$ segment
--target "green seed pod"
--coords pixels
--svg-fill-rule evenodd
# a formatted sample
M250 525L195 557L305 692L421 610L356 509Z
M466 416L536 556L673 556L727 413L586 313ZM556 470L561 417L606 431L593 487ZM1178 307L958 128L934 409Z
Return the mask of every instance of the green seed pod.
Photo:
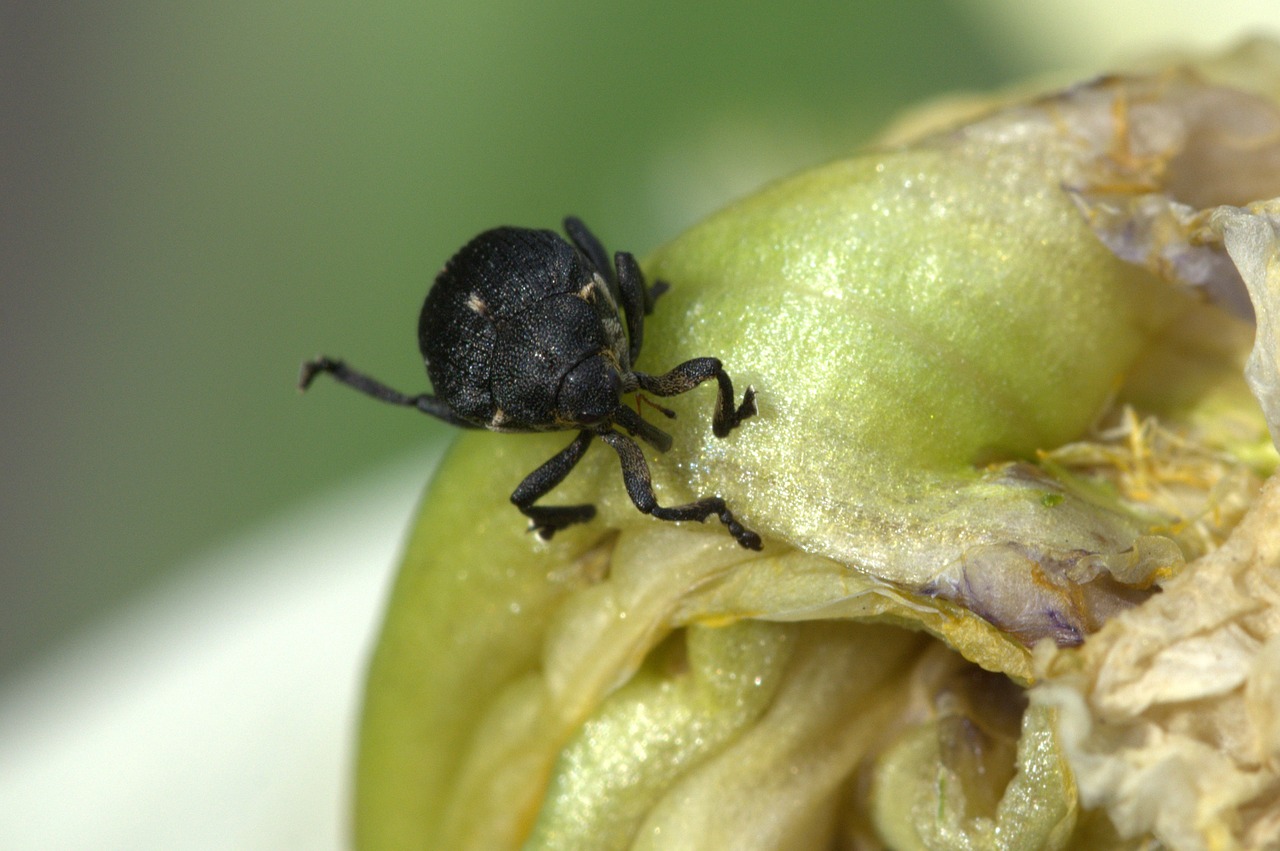
M1059 707L1080 708L1060 691L1023 713L1038 640L1042 678L1073 671L1072 648L1124 612L1142 612L1157 585L1212 556L1248 509L1277 459L1257 398L1275 399L1275 214L1265 205L1235 212L1214 208L1280 195L1275 100L1189 73L1103 80L784 180L710 218L649 257L645 272L672 285L649 320L640 367L652 373L709 353L758 391L759 415L723 439L711 435L709 390L672 399L674 449L649 458L663 505L714 492L765 539L762 553L745 552L720 528L658 522L631 507L611 453L593 451L547 501L597 504L599 516L544 543L525 533L507 498L519 477L562 447L564 436L462 435L439 468L405 555L370 674L360 748L356 825L360 848L778 848L879 840L900 847L1061 847L1074 837L1116 837L1081 807L1055 724ZM1206 73L1226 83L1249 76L1227 61ZM1244 380L1256 314L1259 346Z

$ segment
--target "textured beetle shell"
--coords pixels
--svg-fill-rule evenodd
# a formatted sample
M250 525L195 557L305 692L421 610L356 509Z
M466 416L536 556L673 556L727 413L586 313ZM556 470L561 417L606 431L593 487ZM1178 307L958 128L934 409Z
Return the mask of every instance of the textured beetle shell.
M598 277L596 268L584 255L553 231L502 227L482 233L463 247L444 267L426 298L419 320L419 347L436 394L460 416L480 426L503 431L544 431L570 427L558 421L554 404L564 376L584 358L607 351L622 357L621 368L626 369L626 349L616 304L607 286L584 290Z

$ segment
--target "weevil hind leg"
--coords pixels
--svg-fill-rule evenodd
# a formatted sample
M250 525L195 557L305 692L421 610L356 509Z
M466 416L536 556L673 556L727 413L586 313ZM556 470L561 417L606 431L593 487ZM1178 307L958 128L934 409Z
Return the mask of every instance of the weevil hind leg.
M657 376L636 372L635 379L640 388L657 396L668 397L681 394L712 378L717 379L719 390L713 418L713 434L722 438L748 418L756 414L755 391L750 385L745 390L742 403L735 408L733 383L719 359L710 357L692 359L681 364L664 374Z
M679 521L692 520L702 522L714 514L725 526L741 547L760 551L762 544L759 535L738 522L720 497L707 497L682 506L666 507L658 505L653 489L650 471L639 447L634 441L622 434L609 430L600 435L617 453L621 462L624 484L631 501L642 512L665 521Z
M302 392L308 389L318 374L329 373L335 380L371 397L387 403L414 408L425 414L462 428L476 429L481 427L461 418L442 400L429 394L407 395L393 389L377 380L350 368L341 360L323 356L303 362L299 376L298 387Z
M533 504L561 483L582 458L595 434L589 431L582 431L567 447L537 468L522 481L511 495L511 502L531 520L531 530L544 540L549 540L555 532L572 525L589 521L596 515L596 508L589 504L566 506L538 506Z

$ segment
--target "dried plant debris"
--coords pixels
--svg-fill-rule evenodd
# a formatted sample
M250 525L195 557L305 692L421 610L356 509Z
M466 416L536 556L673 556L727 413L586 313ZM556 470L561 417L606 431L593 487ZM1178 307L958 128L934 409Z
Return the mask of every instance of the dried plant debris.
M1032 690L1033 705L1057 711L1061 747L1075 773L1083 807L1105 809L1123 836L1154 835L1170 847L1191 849L1280 847L1280 481L1273 480L1228 542L1164 585L1163 593L1112 620L1080 648L1064 653L1046 645L1036 661L1041 684Z

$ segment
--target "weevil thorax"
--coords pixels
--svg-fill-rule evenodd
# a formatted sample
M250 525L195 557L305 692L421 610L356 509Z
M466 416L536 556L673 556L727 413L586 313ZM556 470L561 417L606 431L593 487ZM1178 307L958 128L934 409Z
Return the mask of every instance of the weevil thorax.
M419 320L419 344L436 394L465 419L492 430L522 432L572 428L604 419L618 406L622 375L629 375L626 341L615 297L605 277L578 250L552 231L504 227L482 233L462 248L443 268L427 297Z

